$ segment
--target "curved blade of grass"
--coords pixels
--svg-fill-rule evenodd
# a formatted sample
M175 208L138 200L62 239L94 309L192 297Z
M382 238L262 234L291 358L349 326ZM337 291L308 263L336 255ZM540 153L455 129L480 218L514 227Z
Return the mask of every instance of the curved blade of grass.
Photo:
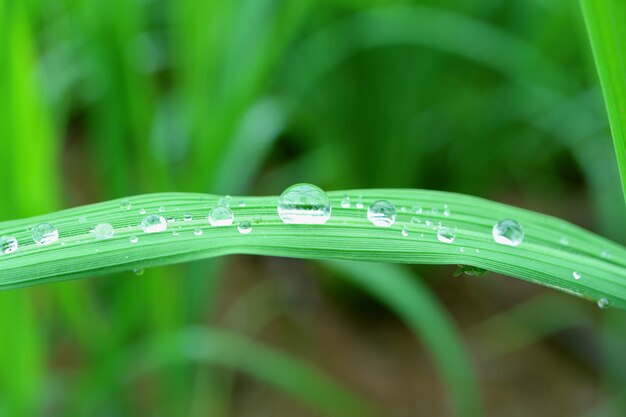
M135 378L165 365L181 361L197 361L234 368L282 391L289 394L313 409L321 411L324 415L341 417L346 416L376 416L375 406L351 393L328 376L323 372L294 356L260 344L248 338L222 330L197 327L158 338L130 355L127 360L130 367L129 378Z
M132 197L133 210L120 209L119 199L30 218L0 223L0 235L14 235L22 245L18 252L0 257L0 288L5 289L111 272L129 270L236 253L318 259L364 260L382 262L444 264L466 264L519 278L593 300L607 297L611 305L626 308L626 248L574 225L552 217L478 198L459 194L425 190L379 189L329 192L334 213L326 225L293 225L281 223L276 211L276 197L233 197L234 202L245 201L245 206L233 205L236 221L257 219L252 234L239 234L235 225L228 227L209 227L207 216L210 208L217 204L219 196L202 194L180 193L151 194ZM345 194L362 196L365 206L379 199L391 200L399 209L396 223L390 228L375 227L367 220L366 209L341 208L340 201ZM502 218L514 218L523 225L527 237L519 247L511 247L494 243L491 234L492 225ZM42 247L35 245L30 238L29 227L41 222L53 223L59 228L61 240L57 243ZM164 210L161 214L176 220L166 232L145 234L139 226L144 215L138 212L141 207L149 213L159 213L160 206ZM115 238L97 241L89 232L89 228L100 222L110 222L116 229ZM437 238L436 226L426 226L426 219L458 229L454 243L442 243ZM414 205L422 206L421 223L412 223ZM194 221L182 222L183 212L193 212ZM205 228L203 236L195 236L194 228ZM405 237L399 231L406 224L410 235ZM130 236L139 236L139 242L134 244L129 241ZM577 280L571 278L574 270L583 276ZM443 205L452 212L444 214ZM558 243L565 238L568 244Z
M626 200L626 76L626 3L622 0L580 0L604 96L612 132L616 155L622 182L624 196Z
M417 279L404 269L394 265L341 261L324 261L323 264L343 275L355 285L360 287L390 307L403 321L409 325L414 334L424 342L436 362L437 368L441 373L449 390L454 411L453 415L470 417L483 415L478 384L460 339L450 317L437 301L435 296Z

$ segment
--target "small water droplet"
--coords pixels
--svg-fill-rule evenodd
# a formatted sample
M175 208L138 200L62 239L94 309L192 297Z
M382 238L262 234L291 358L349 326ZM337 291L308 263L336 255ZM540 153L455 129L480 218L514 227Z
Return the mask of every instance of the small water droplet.
M234 219L234 215L231 209L224 205L214 207L209 214L209 223L213 226L228 226L232 224Z
M441 242L446 243L450 243L454 242L455 238L455 234L451 228L446 226L441 226L438 228L437 235L437 239Z
M94 227L92 232L96 238L97 239L108 239L114 236L114 229L112 225L108 223L102 223L100 224L99 224Z
M449 217L451 214L451 212L449 208L444 208L443 213L444 216Z
M165 211L165 207L164 206L160 206L158 209L159 212L163 212Z
M120 208L123 210L130 210L132 207L132 205L130 201L125 199L120 201Z
M174 236L179 236L179 233L177 231L173 231L172 234Z
M166 223L173 223L175 222L175 218L173 217L167 217L166 221L168 222Z
M49 223L41 223L34 227L31 231L32 237L34 242L39 245L47 245L57 241L59 237L59 233L57 228L53 225Z
M430 219L426 219L425 224L428 226L433 226L434 224L432 220Z
M517 221L510 219L503 219L493 226L492 231L492 235L495 242L504 245L515 247L521 244L524 238L524 232L522 226Z
M476 254L480 253L480 250L479 249L475 249L474 251Z
M407 210L407 208L403 206L402 205L400 209L402 212L406 212Z
M464 253L465 251L466 250L462 247L460 247L459 250L460 253Z
M395 206L390 202L386 200L379 200L371 204L367 212L367 216L370 222L376 226L383 227L389 227L394 224L396 217L397 212Z
M144 269L142 268L135 268L133 271L134 274L138 276L140 276L144 274Z
M145 214L148 212L143 208L139 210L139 213L141 214Z
M350 201L350 197L347 195L345 195L342 200L341 203L341 207L344 208L350 208L351 204Z
M575 280L579 280L581 278L581 274L579 272L575 271L574 272L573 270L572 275Z
M241 207L245 207L246 205L245 201L241 200L240 202L239 200L238 206Z
M129 241L134 244L135 242L136 244L139 240L137 236L133 236L129 238Z
M568 238L564 237L561 237L560 239L560 243L563 245L569 245L569 241Z
M300 183L288 187L281 195L278 200L277 211L280 218L285 224L325 224L330 218L332 209L330 201L326 193L320 188L314 185L305 183Z
M87 221L87 217L85 216L80 216L78 220L79 224L85 224Z
M422 207L418 205L416 205L412 207L412 211L417 214L421 214L423 211Z
M167 223L166 219L162 216L153 214L147 216L142 220L141 227L145 233L153 233L162 232L167 229Z
M238 224L238 231L242 234L247 234L251 232L252 230L252 226L250 222L248 221L243 221Z
M609 305L609 301L607 298L603 297L597 301L597 306L602 309L604 309L608 307Z
M13 252L17 251L19 246L18 242L16 238L11 236L4 236L0 237L0 255L13 253Z
M225 196L219 199L218 202L218 206L224 206L229 207L231 202L231 196L229 195L225 195Z
M364 208L364 204L362 198L362 196L358 196L357 201L355 205L355 206L357 209L361 209Z
M407 227L408 226L403 226L401 232L402 236L406 236L405 237L409 235L409 233Z
M611 253L608 251L606 250L601 253L601 257L607 259L611 259L612 257Z
M421 222L421 220L417 217L412 217L411 219L411 223L416 224L420 224Z
M183 220L187 222L190 221L192 221L193 217L193 214L190 212L185 212L183 216Z
M438 208L433 208L432 207L431 212L433 215L438 215L439 211Z
M202 236L203 234L203 230L200 228L196 228L194 231L194 235L197 236Z

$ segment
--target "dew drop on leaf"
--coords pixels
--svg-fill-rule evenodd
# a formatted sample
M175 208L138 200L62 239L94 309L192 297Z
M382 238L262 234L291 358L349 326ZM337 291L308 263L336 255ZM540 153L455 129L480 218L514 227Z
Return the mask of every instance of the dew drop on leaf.
M224 205L220 205L215 207L210 211L209 216L209 223L213 226L228 226L232 224L234 219L234 215L231 209Z
M162 232L167 229L167 223L166 219L162 216L153 214L147 216L142 220L141 227L145 233L153 233Z
M190 212L185 212L183 216L183 220L187 222L190 221L192 221L193 217L192 213Z
M572 275L575 280L579 280L581 278L581 274L579 272L575 271L574 272L573 270Z
M602 309L604 309L608 307L609 305L609 301L607 298L603 297L597 301L597 306Z
M31 231L32 237L34 242L39 245L47 245L57 241L59 237L59 233L57 228L53 225L49 223L41 223L34 227Z
M18 250L18 246L19 246L18 242L16 238L11 236L3 236L1 237L0 238L0 255L13 253L14 252Z
M447 243L451 243L455 241L456 236L452 229L449 227L445 226L441 226L438 229L437 234L437 238L440 242Z
M132 207L132 205L130 201L125 199L120 201L120 208L123 210L130 210Z
M524 238L524 232L522 226L517 221L510 219L501 220L493 226L492 231L493 238L495 242L504 245L516 247L521 244Z
M248 221L243 221L238 224L238 229L239 233L244 234L249 234L252 230L252 226L250 222Z
M129 238L129 241L134 244L138 242L139 240L137 236L133 236Z
M350 208L351 204L350 201L350 197L347 195L345 195L341 201L341 207L344 208Z
M108 223L102 223L100 224L99 224L94 227L92 232L96 238L97 239L108 239L114 236L114 229L112 225Z
M389 227L394 224L396 217L397 212L395 206L390 202L386 200L378 200L370 205L367 212L367 216L369 221L376 226L383 227Z
M329 219L331 215L331 203L326 193L320 188L314 185L305 183L300 183L288 187L281 195L278 200L277 211L280 218L285 224L325 224Z

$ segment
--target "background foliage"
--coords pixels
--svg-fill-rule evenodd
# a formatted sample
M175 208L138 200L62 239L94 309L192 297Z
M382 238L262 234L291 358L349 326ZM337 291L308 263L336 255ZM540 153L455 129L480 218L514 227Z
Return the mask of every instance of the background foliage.
M291 183L307 181L328 189L388 187L430 188L472 194L556 215L622 243L626 242L626 217L602 98L578 4L563 0L506 2L303 0L170 1L0 0L0 162L2 166L0 220L36 215L67 207L147 192L182 191L256 195L275 194ZM0 293L0 416L125 415L332 415L372 413L410 417L427 408L431 415L447 415L450 404L458 415L566 415L617 415L624 404L624 314L616 311L599 312L589 303L519 282L483 277L452 278L453 267L380 267L380 281L372 280L362 267L242 256L147 270L141 277L125 274ZM443 347L476 377L455 376L433 352ZM433 320L416 322L423 313Z

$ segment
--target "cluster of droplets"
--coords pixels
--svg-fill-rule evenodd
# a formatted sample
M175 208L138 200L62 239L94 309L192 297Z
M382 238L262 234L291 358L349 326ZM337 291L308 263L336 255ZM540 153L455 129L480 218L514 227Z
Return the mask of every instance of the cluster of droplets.
M326 224L331 217L332 207L329 197L321 188L311 184L299 183L286 188L278 199L276 208L279 217L285 224L312 225ZM457 237L456 227L433 221L429 216L449 218L453 212L445 203L442 207L424 208L418 205L410 207L400 206L401 216L409 216L406 223L401 224L400 232L403 237L408 237L413 227L433 229L438 241L447 244L454 243ZM492 228L492 238L495 243L506 246L516 247L522 244L525 236L523 227L518 221L508 218L497 221ZM377 200L368 205L366 217L375 227L390 228L395 224L398 214L396 207L389 200ZM145 234L164 232L177 219L161 215L167 210L163 205L157 209L158 214L147 214L146 209L140 208L139 213L145 215L139 225ZM214 227L232 226L235 222L235 215L231 207L231 197L227 195L221 198L208 214L208 223ZM30 228L33 241L40 246L49 245L59 240L59 230L51 223L42 223ZM96 239L102 240L114 238L115 228L109 223L100 223L89 230ZM16 252L19 247L18 240L12 236L1 236L0 241L0 256ZM363 196L354 196L344 195L338 204L343 209L364 209ZM261 217L257 215L249 220L240 220L235 224L240 235L252 233L253 225L262 222ZM122 200L118 203L123 211L132 210L133 204L128 200ZM183 222L194 222L194 214L186 211L182 216ZM605 308L609 305L608 299L602 298L597 301L598 307ZM204 230L196 224L192 234L199 236L204 235ZM468 275L479 274L470 267L463 267L462 272ZM572 278L579 281L583 275L577 271L572 271ZM129 238L131 244L139 243L139 237L134 235ZM566 237L561 237L559 243L566 246L570 244ZM600 255L607 260L612 256L607 250ZM243 208L247 205L243 200L233 204ZM85 216L80 216L79 223L83 224L87 221ZM467 252L464 247L459 247L458 252L463 254ZM176 231L172 231L174 237L180 234ZM480 249L473 249L474 253L478 254ZM417 233L423 238L425 233ZM422 222L421 215L426 217Z

